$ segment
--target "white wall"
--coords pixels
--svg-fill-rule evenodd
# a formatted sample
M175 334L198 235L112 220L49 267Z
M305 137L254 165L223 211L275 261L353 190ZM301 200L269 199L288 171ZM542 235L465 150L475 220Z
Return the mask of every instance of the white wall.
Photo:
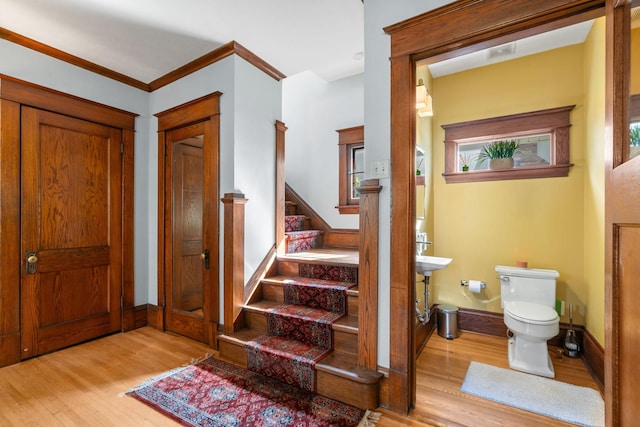
M331 82L327 82L312 72L304 72L285 79L283 85L283 121L287 127L285 147L285 159L286 181L332 228L358 229L359 215L340 215L336 207L339 201L338 186L338 134L335 130L364 125L364 75L360 74ZM365 156L367 156L367 145L365 141Z
M368 0L364 2L365 12L365 109L366 177L370 177L373 162L390 158L390 37L384 33L382 28L452 2L448 0L433 0L428 2L411 0ZM389 367L389 351L390 319L389 312L390 284L390 205L391 201L390 188L390 179L379 179L383 189L380 195L379 264L379 281L378 362L380 366Z
M236 57L235 81L234 158L234 188L243 193L248 200L245 206L245 266L244 271L246 283L275 243L275 213L276 209L275 188L276 183L275 158L275 120L282 120L282 81L278 82L239 57Z

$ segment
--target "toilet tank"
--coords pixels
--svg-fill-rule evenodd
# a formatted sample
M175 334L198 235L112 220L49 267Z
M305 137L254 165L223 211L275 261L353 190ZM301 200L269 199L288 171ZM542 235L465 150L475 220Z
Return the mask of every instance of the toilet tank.
M504 307L504 301L522 301L541 304L555 309L556 293L556 278L560 276L556 270L525 268L505 266L499 265L494 268L499 275L501 286L501 307Z

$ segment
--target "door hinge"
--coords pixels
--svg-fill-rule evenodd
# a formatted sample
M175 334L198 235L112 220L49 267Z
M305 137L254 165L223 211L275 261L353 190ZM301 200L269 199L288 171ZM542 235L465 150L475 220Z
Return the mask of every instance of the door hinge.
M121 155L125 154L124 153L124 142L121 142L120 148L121 152Z
M121 305L120 307L122 311L124 308L124 297L125 296L121 295Z

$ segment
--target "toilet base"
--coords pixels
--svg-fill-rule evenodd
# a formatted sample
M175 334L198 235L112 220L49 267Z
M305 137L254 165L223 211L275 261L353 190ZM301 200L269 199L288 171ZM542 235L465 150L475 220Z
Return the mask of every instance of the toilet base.
M508 359L510 368L520 371L528 373L551 378L555 377L554 367L550 356L548 352L547 341L531 341L520 339L516 336L511 336L508 341Z

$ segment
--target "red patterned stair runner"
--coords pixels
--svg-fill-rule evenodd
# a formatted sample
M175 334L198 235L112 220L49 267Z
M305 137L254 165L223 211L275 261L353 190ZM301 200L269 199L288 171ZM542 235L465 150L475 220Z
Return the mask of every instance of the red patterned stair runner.
M286 253L291 253L305 251L311 249L323 247L323 232L319 230L310 230L306 229L305 224L307 220L307 217L303 215L285 215Z
M248 364L248 369L309 391L315 391L315 374L314 367L317 362L333 350L333 337L332 324L347 313L346 290L355 285L357 278L357 269L350 268L356 272L345 273L345 267L320 266L324 268L311 268L302 263L299 268L301 275L316 273L328 278L347 278L356 279L352 282L305 277L291 278L283 283L284 303L268 310L266 314L267 322L267 334L246 343Z

